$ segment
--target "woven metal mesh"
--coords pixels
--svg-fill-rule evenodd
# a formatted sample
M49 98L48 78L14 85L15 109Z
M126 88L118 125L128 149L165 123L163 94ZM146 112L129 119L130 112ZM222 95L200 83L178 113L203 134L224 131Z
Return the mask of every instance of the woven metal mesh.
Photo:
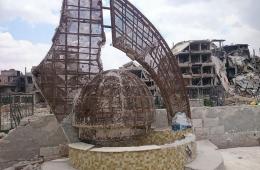
M105 35L103 29L103 23L102 4L101 0L64 0L63 3L60 24L56 31L53 40L53 44L48 54L42 62L33 72L36 82L59 121L62 121L66 115L71 114L72 108L73 100L78 91L85 84L94 78L96 74L102 72L102 64L100 58L101 47L105 41Z
M177 63L169 47L163 38L157 30L143 14L139 10L126 0L111 0L112 33L113 39L113 46L123 51L133 60L137 61L149 72L151 76L155 81L159 88L162 96L167 108L168 112L169 122L176 112L185 112L190 116L189 102L187 97L183 79L181 74Z
M91 128L98 127L108 128L113 127L119 128L120 127L128 127L132 128L137 127L150 127L153 120L154 115L155 111L153 102L153 98L149 90L145 84L137 77L133 74L129 72L123 71L114 70L112 71L108 71L95 77L93 81L85 86L82 91L80 97L79 97L75 106L75 120L76 126L81 127L87 127Z

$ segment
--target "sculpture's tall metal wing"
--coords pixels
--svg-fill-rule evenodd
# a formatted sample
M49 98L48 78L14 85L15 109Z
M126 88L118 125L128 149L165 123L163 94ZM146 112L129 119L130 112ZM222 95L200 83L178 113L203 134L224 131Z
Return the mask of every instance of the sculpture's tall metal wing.
M73 101L74 98L83 85L93 79L95 75L99 73L103 70L100 55L101 47L105 42L105 36L103 28L102 0L63 0L60 24L56 31L55 35L53 39L53 44L49 52L40 65L33 69L34 78L43 95L49 104L52 110L57 117L58 121L62 121L65 117L71 113Z
M167 44L155 27L149 21L139 10L126 0L111 0L110 8L111 7L112 26L113 46L121 50L127 54L131 59L137 61L149 72L156 83L158 85L167 108L169 120L169 122L176 112L186 112L190 117L190 111L188 98L185 91L184 82L175 58Z

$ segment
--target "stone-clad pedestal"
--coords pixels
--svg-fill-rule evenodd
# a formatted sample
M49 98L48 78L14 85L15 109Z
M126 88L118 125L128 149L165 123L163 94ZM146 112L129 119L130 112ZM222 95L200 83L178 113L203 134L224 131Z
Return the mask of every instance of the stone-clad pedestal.
M140 141L140 144L145 144L140 146L137 145L124 147L103 147L99 148L85 143L75 143L69 145L69 156L70 162L73 166L75 168L79 170L117 170L121 169L125 170L156 169L166 169L164 170L174 169L178 170L180 169L184 169L185 164L193 161L196 157L196 152L197 148L196 145L195 136L189 130L176 133L171 131L172 130L169 129L158 132L158 131L143 137L145 140L137 139L139 140L136 144ZM173 137L169 137L170 134ZM168 140L172 138L172 141ZM158 140L153 140L156 138Z

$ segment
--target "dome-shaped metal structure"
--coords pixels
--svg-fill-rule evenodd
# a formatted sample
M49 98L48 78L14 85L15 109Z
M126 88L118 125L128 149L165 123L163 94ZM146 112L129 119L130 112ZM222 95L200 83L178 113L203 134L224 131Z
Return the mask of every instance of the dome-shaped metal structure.
M98 75L88 84L84 87L75 105L74 110L75 117L74 126L79 128L80 139L90 142L97 142L109 140L110 142L117 140L119 141L130 138L137 135L144 134L151 126L155 111L153 102L153 98L147 86L137 77L133 74L129 72L118 70L111 70Z

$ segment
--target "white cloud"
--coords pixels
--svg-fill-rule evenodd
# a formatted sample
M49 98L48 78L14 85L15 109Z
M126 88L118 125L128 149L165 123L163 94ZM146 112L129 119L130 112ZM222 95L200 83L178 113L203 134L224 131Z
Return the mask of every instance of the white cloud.
M59 11L61 7L62 1L63 0L0 0L0 20L9 21L18 18L28 22L32 24L45 23L54 25L58 25L57 24L59 20Z
M32 66L34 66L38 65L47 53L48 49L49 49L50 45L46 44L34 44L29 41L21 40L15 40L11 34L7 32L3 33L0 32L0 70L14 68L23 71L26 66L28 71L30 70Z
M251 48L259 49L260 45L260 20L256 17L260 16L260 1L256 0L196 0L159 0L130 0L159 30L170 46L174 43L186 40L199 39L227 39L226 44L233 43L247 43L251 45ZM59 11L61 7L61 0L0 0L0 20L11 20L15 18L21 18L26 21L37 25L37 23L48 23L53 25L57 25L59 21ZM12 55L14 60L17 55L21 58L25 58L26 62L13 60L14 64L9 67L16 65L20 67L32 62L39 65L40 60L47 54L48 45L44 44L33 44L28 41L23 41L15 40L9 33L9 42L13 42L12 46L7 48L0 47L1 52L5 49L5 55L0 54L0 59L1 63L0 68L3 67L2 61L7 62ZM117 68L130 60L120 51L111 47L111 34L108 30L107 37L107 44L102 50L102 58L105 69ZM6 44L0 38L0 44ZM105 15L106 20L109 13ZM2 32L1 37L4 37Z
M226 44L233 43L247 43L251 45L251 48L258 49L260 46L260 36L260 27L256 27L260 24L260 20L256 17L260 15L260 1L256 0L199 0L195 1L191 0L159 0L149 0L149 4L147 1L133 0L129 0L134 4L135 4L156 27L167 41L170 46L174 43L186 40L201 39L225 39L227 40Z
M130 61L131 61L126 55L126 54L121 51L117 49L112 46L112 36L111 32L106 32L106 44L102 49L101 57L104 69L107 70L113 69L117 69L126 63Z

